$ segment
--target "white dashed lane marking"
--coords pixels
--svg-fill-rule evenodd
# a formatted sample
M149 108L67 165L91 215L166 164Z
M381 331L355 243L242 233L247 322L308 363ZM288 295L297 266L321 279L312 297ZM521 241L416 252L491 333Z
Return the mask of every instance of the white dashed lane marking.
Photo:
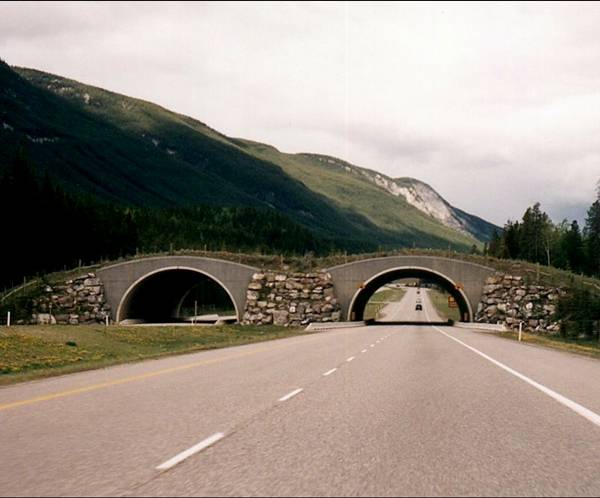
M301 388L299 388L287 394L278 400L280 402L284 402L288 400L302 392L304 390Z
M157 467L156 470L165 471L170 469L183 461L188 458L198 453L211 446L226 436L222 433L217 433L202 441L196 445L170 459Z

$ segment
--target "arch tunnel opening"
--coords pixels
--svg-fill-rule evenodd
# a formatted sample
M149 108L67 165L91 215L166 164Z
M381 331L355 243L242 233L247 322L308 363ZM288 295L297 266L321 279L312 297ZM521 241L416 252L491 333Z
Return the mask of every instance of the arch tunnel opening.
M373 324L404 324L425 325L435 323L445 323L456 321L468 322L472 320L472 312L466 297L459 286L447 277L434 271L422 268L401 268L388 271L374 277L363 285L356 294L351 303L348 315L351 321L366 321ZM446 317L447 313L438 315L440 308L440 296L433 297L434 293L439 294L443 293L449 296L447 306L456 306L456 316ZM377 300L373 299L376 294L385 296L385 292L392 293L396 287L400 292L395 310L387 300L391 298ZM374 302L379 304L374 313L372 306ZM381 304L389 306L382 309Z
M188 323L205 322L209 323L221 320L230 321L237 321L238 315L233 300L225 288L218 281L203 273L189 269L167 269L149 275L134 284L125 295L119 307L118 316L118 322L127 324L144 323Z

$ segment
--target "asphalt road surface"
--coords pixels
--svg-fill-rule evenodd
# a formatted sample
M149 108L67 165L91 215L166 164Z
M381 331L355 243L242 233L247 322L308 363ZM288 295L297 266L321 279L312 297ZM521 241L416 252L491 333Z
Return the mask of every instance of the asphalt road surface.
M440 322L444 321L439 315L429 296L429 290L425 288L419 289L411 287L406 287L404 295L400 301L391 302L383 307L379 312L377 322L429 322ZM416 304L418 300L422 306L422 310L416 310Z
M379 326L342 329L259 344L150 361L0 388L0 496L65 495L324 495L600 495L600 361L514 342L490 335L452 327Z

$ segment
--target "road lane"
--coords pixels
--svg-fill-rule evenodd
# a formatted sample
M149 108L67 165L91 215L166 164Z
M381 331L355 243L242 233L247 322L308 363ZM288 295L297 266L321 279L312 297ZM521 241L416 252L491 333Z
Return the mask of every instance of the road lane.
M0 404L86 383L171 368L196 362L204 365L90 392L0 411L0 435L4 447L0 455L0 495L219 494L377 494L598 494L600 431L588 421L430 327L402 327L382 326L344 330L119 367L0 389ZM593 410L598 404L598 384L582 380L600 378L600 363L573 355L529 347L487 335L445 327L446 332L515 368ZM161 474L155 468L221 431L226 437ZM281 398L301 388L293 397ZM557 368L547 368L549 359Z
M419 289L412 287L406 287L404 295L400 301L392 302L385 305L379 312L377 321L382 323L389 322L425 322L429 321L440 322L444 321L439 315L429 296L429 289L423 288ZM416 310L417 301L421 303L423 310Z
M136 495L308 495L313 496L484 495L596 495L600 487L598 449L600 445L600 431L583 419L527 385L452 342L432 329L405 328L395 333L385 347L375 349L368 361L356 363L327 382L305 390L303 397L275 412L270 412L243 431L230 436L224 443L135 490Z
M114 494L153 476L155 467L166 460L216 432L235 430L275 405L280 397L292 390L319 379L323 372L344 362L349 355L358 352L380 336L371 327L338 331L164 359L13 386L0 389L0 406L22 399L94 384L98 375L104 381L116 381L159 371L168 372L161 375L97 390L0 411L0 439L3 443L0 455L0 495L43 494L79 494L83 488L88 494L103 495ZM183 370L170 369L197 363L197 367ZM20 478L26 473L26 485Z

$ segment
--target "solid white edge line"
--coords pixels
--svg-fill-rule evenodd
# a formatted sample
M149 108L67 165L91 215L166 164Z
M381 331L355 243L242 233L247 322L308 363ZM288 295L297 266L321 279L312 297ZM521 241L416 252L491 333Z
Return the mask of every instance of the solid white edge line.
M226 436L222 433L216 433L203 441L185 451L177 455L171 459L160 465L155 470L163 471L168 470L173 467L180 463L191 456L198 453L211 446Z
M355 358L356 357L352 356L350 357L345 361L349 362L353 361Z
M284 402L290 399L303 391L302 387L289 393L282 397L277 401L282 402Z
M436 330L456 342L487 360L502 369L522 380L573 411L599 427L600 427L600 416L594 412L562 395L524 375L469 345L463 342L435 326L434 327Z
M323 374L324 377L327 376L331 375L333 373L338 369L336 368L334 368L328 371Z

